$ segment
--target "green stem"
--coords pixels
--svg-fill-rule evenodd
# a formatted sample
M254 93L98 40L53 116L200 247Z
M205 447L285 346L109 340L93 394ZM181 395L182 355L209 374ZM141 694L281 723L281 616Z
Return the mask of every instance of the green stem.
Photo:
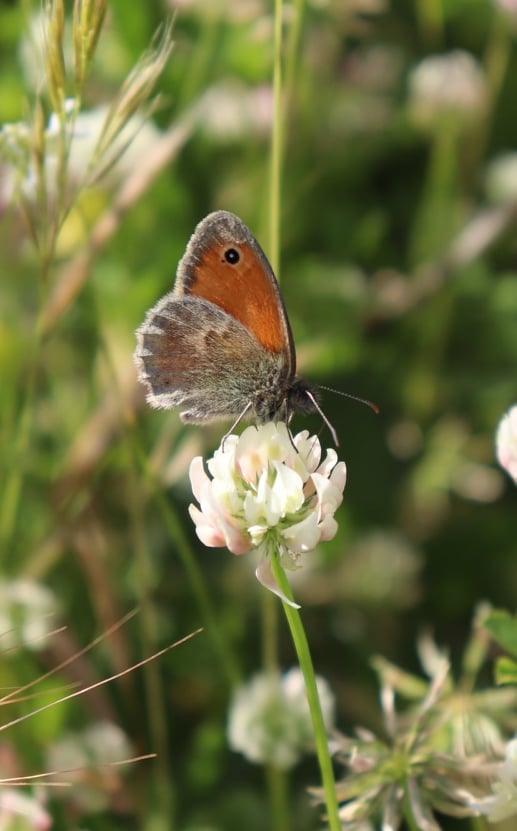
M285 86L285 97L287 117L285 120L288 121L291 115L293 100L294 88L301 37L303 14L304 0L294 0L293 7L293 21L290 27L288 37L286 67L285 75L286 79ZM284 124L284 139L287 131Z
M333 831L341 831L341 823L339 819L334 774L328 745L328 741L309 647L299 610L283 602L284 611L286 616L304 680L307 698L313 726L316 748L324 792L329 828ZM280 562L278 553L274 551L270 554L273 574L278 585L285 596L289 599L293 599L289 583Z
M280 231L281 177L283 132L282 87L282 0L275 0L274 60L273 75L273 97L274 95L272 134L271 140L269 227L269 248L268 253L273 270L278 278L280 261L279 250Z
M271 827L272 831L288 831L291 827L291 812L289 808L288 795L288 779L286 773L271 765L267 765L265 769L266 775L269 802L271 813Z
M276 598L269 592L261 593L262 645L262 664L266 672L278 672L278 606L276 602Z
M429 163L422 195L415 217L410 247L412 265L417 266L421 263L435 258L449 242L458 225L458 129L453 119L443 119L440 127L435 130Z
M262 665L265 673L275 677L279 671L278 644L278 637L279 619L277 598L271 592L261 592L261 615L262 631L261 635L262 649ZM269 764L265 766L265 778L267 791L271 831L287 831L291 828L289 804L288 781L286 774L273 765Z
M442 1L440 0L417 0L416 7L417 18L421 37L423 42L428 49L438 50L443 42L443 31L444 27Z
M475 133L471 136L474 140L473 145L469 150L470 162L470 170L472 177L472 181L476 181L478 173L477 169L485 156L491 132L494 127L494 113L499 101L512 56L513 50L514 37L504 13L496 12L494 16L494 21L487 44L483 61L489 88L489 97L483 119L479 119Z
M484 61L486 74L488 78L491 95L492 108L499 97L507 73L512 53L513 39L510 28L503 14L495 14L494 23L486 49Z
M469 823L473 831L486 831L487 826L487 822L484 816L474 816L469 819Z
M5 481L4 494L0 504L0 552L7 552L11 550L19 517L22 493L28 465L36 404L36 391L38 375L42 360L43 338L40 313L27 348L27 378L17 421L17 431L12 443L13 450L9 457L8 472ZM40 309L44 308L41 302Z

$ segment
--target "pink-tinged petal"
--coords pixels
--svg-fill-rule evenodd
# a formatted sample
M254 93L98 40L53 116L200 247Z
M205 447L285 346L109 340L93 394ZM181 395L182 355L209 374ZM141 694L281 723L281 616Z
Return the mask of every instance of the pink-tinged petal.
M259 563L255 572L257 580L261 583L262 586L276 595L285 603L292 607L297 609L301 608L300 605L291 600L282 592L275 579L271 568L270 559L266 556L264 556Z
M2 828L12 828L17 827L30 828L36 831L48 831L52 826L52 819L43 806L33 797L26 794L20 793L20 789L9 789L4 787L0 797L0 807L2 822ZM16 818L21 818L21 823L16 822ZM12 823L8 820L13 819Z
M209 547L223 547L226 545L224 536L218 528L211 524L203 513L195 506L191 504L188 509L191 517L195 525L196 534L203 544Z
M192 459L189 469L189 476L193 494L197 501L201 502L203 492L207 485L209 485L211 481L207 475L204 468L203 459L200 455Z
M503 417L499 423L496 435L496 451L498 462L517 483L517 405L514 405Z
M226 545L232 554L241 555L247 553L252 550L253 546L249 539L241 533L238 529L233 527L234 526L227 525L225 531L225 537Z
M224 537L226 547L235 555L243 554L249 552L253 546L247 533L244 533L236 522L220 514L215 517L215 523L222 533Z
M201 512L195 505L189 505L189 513L196 526L196 533L199 539L208 547L227 547L234 554L238 555L249 552L253 546L248 536L242 533L238 526L217 509L217 505L211 499L211 494L208 489L202 502L202 508Z
M338 528L338 524L334 518L334 517L329 515L329 516L324 517L322 521L319 526L320 532L320 539L323 543L323 541L328 541L334 538L337 532Z
M199 495L200 501L200 510L203 520L195 513L191 515L195 522L197 516L196 529L199 537L205 544L215 547L226 545L232 553L237 554L245 553L250 550L252 546L246 531L233 516L225 504L224 494L218 493L217 480L211 480L207 478L201 488ZM218 542L222 535L223 542ZM203 529L200 534L199 528Z

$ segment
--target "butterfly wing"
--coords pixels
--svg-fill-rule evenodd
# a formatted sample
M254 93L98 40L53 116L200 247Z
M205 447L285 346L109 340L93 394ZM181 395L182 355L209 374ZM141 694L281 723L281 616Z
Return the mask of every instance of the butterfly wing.
M203 298L223 310L234 319L240 322L267 351L282 355L288 377L292 379L297 368L292 334L284 305L277 282L267 258L258 243L245 224L235 215L226 211L218 211L210 214L198 224L187 247L185 254L179 264L174 292L175 297L189 296Z
M209 215L197 225L179 265L174 289L152 308L137 333L136 363L140 379L147 388L147 400L153 407L164 408L180 407L183 421L208 421L220 418L238 418L251 409L260 423L279 417L287 418L294 407L295 352L291 330L275 276L263 251L244 223L236 216L224 210Z
M147 402L156 408L182 407L180 414L183 421L206 422L223 418L238 418L251 405L259 415L264 409L263 421L270 417L266 409L278 406L269 400L267 390L282 389L285 376L285 365L282 355L268 352L240 322L213 303L197 297L178 297L176 292L171 292L159 301L148 313L144 322L137 332L137 346L135 357L139 378L147 388ZM268 380L264 388L259 379Z

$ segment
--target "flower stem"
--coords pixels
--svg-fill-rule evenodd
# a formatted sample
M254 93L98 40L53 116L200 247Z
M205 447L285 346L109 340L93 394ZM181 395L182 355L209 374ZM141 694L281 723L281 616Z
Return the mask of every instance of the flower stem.
M329 828L333 831L341 831L341 823L339 819L334 775L323 717L310 650L299 611L283 601L284 612L286 616L302 673L304 678L306 693L312 721L315 741L325 798ZM272 570L278 585L287 598L292 599L292 593L277 552L273 551L271 555Z
M272 831L289 831L291 827L291 813L288 802L288 778L286 772L278 769L271 765L267 765L265 769L268 791L271 815L271 827Z
M272 831L287 831L291 828L290 813L288 805L289 799L287 774L271 765L266 765L265 771L270 812L270 823ZM273 675L278 672L278 606L277 599L270 591L261 592L262 618L262 662L265 672Z
M281 185L283 131L282 84L282 0L275 0L274 58L273 75L273 120L271 141L270 177L269 200L269 242L268 253L273 270L278 278L280 267L280 241Z
M266 672L274 673L278 671L278 607L275 596L269 592L264 592L261 597L262 613L262 664Z
M28 470L35 410L38 373L41 366L43 346L43 339L41 323L41 316L39 316L30 340L26 347L27 365L26 374L27 378L17 421L17 430L12 445L12 455L8 456L8 467L4 482L4 492L3 499L0 505L0 552L7 552L12 550L14 538L19 517L23 490Z
M421 36L428 49L436 50L440 49L443 42L443 31L444 25L442 4L440 0L418 0L416 4L416 12Z
M487 827L487 822L485 818L481 816L472 816L469 823L472 831L484 831Z

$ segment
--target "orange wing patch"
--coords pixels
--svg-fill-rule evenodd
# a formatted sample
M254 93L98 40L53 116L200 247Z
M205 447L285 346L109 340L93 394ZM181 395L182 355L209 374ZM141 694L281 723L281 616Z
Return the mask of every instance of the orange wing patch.
M289 342L283 315L283 305L273 274L268 272L261 258L247 242L231 243L217 243L198 253L196 265L191 265L186 293L191 296L200 297L215 304L237 320L248 329L265 349L276 353L289 350ZM240 257L239 262L231 263L225 259L225 253L230 249L234 249Z

